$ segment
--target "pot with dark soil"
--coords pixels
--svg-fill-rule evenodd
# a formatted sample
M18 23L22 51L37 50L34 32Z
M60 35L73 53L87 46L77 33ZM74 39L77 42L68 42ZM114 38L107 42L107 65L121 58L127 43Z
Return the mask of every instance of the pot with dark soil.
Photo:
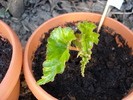
M132 47L133 47L132 43L133 33L127 28L123 25L116 21L110 18L105 18L104 26L99 34L95 33L93 30L95 27L94 23L97 23L102 15L90 13L81 12L77 13L66 14L56 17L42 24L32 35L28 41L25 49L24 56L24 74L28 85L34 95L37 99L54 100L54 99L67 100L119 100L125 97L126 93L130 91L133 80L132 77L133 73L132 69L133 65ZM133 96L131 96L132 92L126 97L131 100L132 100ZM59 25L63 27L71 27L69 28L64 28L58 27ZM44 75L41 80L42 72ZM36 84L45 84L40 86ZM88 23L87 20L93 23ZM45 33L51 33L49 38L49 34ZM62 37L64 34L65 38ZM56 74L57 73L63 73L61 74ZM84 34L87 32L89 34ZM54 49L51 48L54 46ZM44 69L42 66L43 63ZM52 28L57 27L54 29Z
M11 28L6 24L2 21L0 21L0 83L1 81L0 86L0 96L1 100L18 100L19 95L20 83L19 77L22 65L22 48L19 40L17 36Z

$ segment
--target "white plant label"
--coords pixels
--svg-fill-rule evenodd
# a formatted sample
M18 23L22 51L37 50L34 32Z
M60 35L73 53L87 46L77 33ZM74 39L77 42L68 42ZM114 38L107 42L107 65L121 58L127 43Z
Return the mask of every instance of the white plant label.
M108 0L107 3L109 5L116 7L118 9L120 9L124 0Z

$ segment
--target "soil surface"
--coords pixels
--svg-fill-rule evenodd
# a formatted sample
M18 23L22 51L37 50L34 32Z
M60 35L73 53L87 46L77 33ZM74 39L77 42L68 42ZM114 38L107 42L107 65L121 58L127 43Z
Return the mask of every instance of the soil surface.
M99 41L98 45L94 45L93 49L92 50L93 53L90 61L87 65L85 71L85 77L82 77L80 71L80 62L81 58L79 56L77 59L77 52L75 51L70 51L71 56L68 62L66 62L66 68L63 74L58 74L55 78L54 82L47 83L46 85L42 85L42 88L52 95L60 100L118 100L122 99L125 95L130 89L133 82L133 77L132 79L133 73L133 56L131 55L132 51L132 49L128 47L125 40L119 35L114 33L112 30L112 32L107 28L103 28L101 32L100 33ZM45 55L46 49L46 47L47 39L43 39L42 43L35 53L35 57L33 61L33 70L36 80L39 80L41 77L43 72L42 71L42 64L45 59L46 53ZM73 24L69 24L69 26L71 25Z
M12 55L12 47L8 40L0 36L0 82L1 82L5 75L9 67Z
M80 11L86 12L90 12L102 14L107 0L24 0L24 6L25 4L24 13L22 14L22 10L18 11L22 16L18 18L15 18L12 14L12 13L11 9L7 10L5 10L9 7L3 7L4 3L2 1L12 1L10 0L0 0L0 16L0 20L3 20L5 22L15 31L19 38L24 49L26 43L28 39L35 29L39 26L44 22L54 17L64 13L77 12L82 12ZM120 10L119 10L114 7L110 7L109 12L107 15L107 16L112 18L120 22L126 26L133 31L133 0L123 0L125 1L122 6ZM21 74L21 84L20 95L19 100L35 100L32 98L32 94L27 85L24 78L23 71ZM11 0L13 1L15 0ZM19 13L15 13L17 14ZM2 5L1 3L2 2Z

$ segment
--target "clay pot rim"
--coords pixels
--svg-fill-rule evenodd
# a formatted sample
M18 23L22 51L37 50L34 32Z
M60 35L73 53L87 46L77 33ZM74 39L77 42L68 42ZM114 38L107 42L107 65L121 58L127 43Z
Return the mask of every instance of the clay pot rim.
M57 18L60 18L69 14L73 15L78 14L76 15L81 14L91 14L92 16L92 14L96 16L102 16L100 14L85 12L73 12L71 13L63 14L55 17L45 22L38 27L33 33L30 37L26 45L24 53L24 73L26 81L30 89L32 90L32 88L30 87L34 87L35 91L36 90L33 94L40 92L38 93L43 96L44 98L47 94L49 98L51 98L53 99L48 99L51 100L56 100L56 98L53 98L54 97L49 94L38 85L36 85L36 80L35 80L32 72L30 68L26 66L30 66L29 65L26 61L28 61L27 55L28 53L29 46L31 42L31 41L34 36L38 31L39 30L46 24L49 23ZM119 22L111 18L108 17L104 18L114 22L115 23L119 24L120 26L125 28L126 31L127 29L129 33L133 35L133 33L125 26ZM29 80L30 83L28 83ZM43 94L46 93L46 95ZM29 86L30 84L31 86Z
M19 79L20 71L21 73L22 63L22 49L21 44L18 37L17 36L13 30L4 22L0 20L0 26L2 26L1 28L2 30L6 30L7 33L2 34L1 36L3 36L3 37L8 39L12 46L12 48L13 48L11 61L9 67L5 76L0 84L0 98L2 99L3 96L3 99L8 97L14 88Z

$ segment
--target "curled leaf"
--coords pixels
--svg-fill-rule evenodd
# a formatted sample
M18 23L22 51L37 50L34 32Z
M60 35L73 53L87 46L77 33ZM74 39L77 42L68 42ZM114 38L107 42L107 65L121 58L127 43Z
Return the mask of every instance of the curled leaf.
M69 52L69 48L71 44L71 41L77 38L75 37L74 32L71 28L63 28L59 27L55 29L54 29L51 34L49 38L48 39L47 49L46 53L47 55L46 57L46 61L44 61L43 66L43 73L42 80L41 78L38 82L37 80L37 84L41 85L47 83L51 81L54 81L55 75L59 73L63 73L63 72L65 68L65 62L68 61L70 55Z
M97 44L98 44L99 39L98 41L99 34L93 32L93 31L96 27L96 25L92 23L88 23L87 21L82 22L84 23L79 23L78 26L78 28L81 32L81 38L79 42L82 44L80 46L81 50L78 55L82 58L81 65L81 73L83 77L84 75L85 65L88 63L91 58L92 51L91 50L93 47L94 43Z

